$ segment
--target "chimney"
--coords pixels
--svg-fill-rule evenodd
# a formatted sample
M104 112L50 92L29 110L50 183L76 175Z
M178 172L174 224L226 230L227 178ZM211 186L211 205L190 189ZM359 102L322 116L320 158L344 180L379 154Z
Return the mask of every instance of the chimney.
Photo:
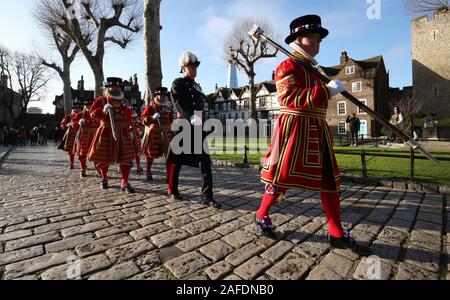
M136 74L134 74L133 79L133 83L132 81L133 86L138 86L138 75Z
M340 65L343 66L347 63L349 59L347 53L347 51L346 53L345 51L341 53L340 61Z
M275 71L273 71L272 75L272 79L274 82L275 78Z
M84 91L84 79L82 74L81 78L82 79L78 81L78 83L77 90L80 91Z

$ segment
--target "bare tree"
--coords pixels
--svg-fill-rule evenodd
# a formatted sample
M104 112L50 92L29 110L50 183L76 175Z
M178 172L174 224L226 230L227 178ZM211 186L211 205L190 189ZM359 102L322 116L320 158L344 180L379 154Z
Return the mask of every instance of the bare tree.
M60 17L58 25L61 30L67 33L78 46L89 64L93 72L95 80L95 95L99 97L104 80L104 71L103 64L105 53L105 43L110 42L119 46L124 49L128 46L141 31L143 27L142 23L143 15L143 4L142 0L79 0L79 8L70 0L58 0L63 4L65 11L64 15Z
M43 55L38 54L38 56L41 60L42 64L56 71L63 82L64 98L64 110L66 114L70 113L72 104L71 67L72 64L80 50L79 46L75 43L71 37L58 26L58 22L60 22L59 16L65 15L65 8L59 0L41 0L34 3L34 17L36 21L40 26L43 32L48 36L52 43L59 53L61 57L61 64L50 60ZM48 14L49 10L56 13Z
M241 71L246 73L249 81L248 86L250 94L250 118L257 120L256 103L255 74L255 64L259 59L276 57L278 50L275 49L268 44L259 40L255 40L250 37L248 33L254 24L259 25L265 32L267 36L273 39L277 39L277 38L271 25L263 18L256 19L252 18L246 18L236 23L226 39L224 45L224 57L230 64L234 64Z
M46 67L41 64L41 60L34 56L16 52L17 53L11 54L7 49L0 49L0 59L2 74L8 75L9 95L4 100L7 108L15 125L19 124L23 119L27 111L28 105L32 102L36 102L41 101L41 97L44 92L47 85L51 78L51 74L48 72ZM19 95L18 99L14 94L15 90ZM18 106L18 113L13 107Z
M411 12L418 13L444 12L448 12L450 9L450 1L448 0L408 0L407 3L407 7Z
M144 0L144 41L146 82L147 95L156 88L162 85L162 70L161 65L160 42L160 32L162 28L160 24L160 6L161 0Z

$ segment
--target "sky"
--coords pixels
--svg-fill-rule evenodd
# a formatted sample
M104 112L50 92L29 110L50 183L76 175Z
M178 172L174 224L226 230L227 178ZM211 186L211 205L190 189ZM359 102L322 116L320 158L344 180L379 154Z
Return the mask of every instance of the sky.
M190 51L196 54L202 62L197 79L205 93L213 93L216 85L226 87L227 81L228 64L222 56L223 41L236 21L249 17L264 17L273 27L280 37L279 43L285 46L284 39L288 34L290 21L307 13L321 15L323 26L330 31L330 35L322 42L320 54L316 58L322 66L338 66L341 52L346 51L351 58L361 60L376 56L382 55L390 75L390 87L408 86L412 84L411 40L411 20L416 17L406 9L405 0L272 0L161 0L161 49L163 76L163 85L169 87L174 79L180 76L178 63L178 59L182 52ZM32 5L35 0L18 0L4 5L0 13L0 44L10 50L31 53L38 51L58 62L59 54L51 47L51 43L35 24L32 13ZM125 51L114 45L108 46L104 62L105 77L120 77L128 79L137 72L142 92L144 88L144 50L142 34ZM81 54L72 66L72 87L76 88L78 80L84 75L86 89L93 89L94 85L93 74L84 58ZM43 108L44 113L54 113L53 101L56 94L62 94L62 83L56 73L48 87L43 102L29 105ZM260 60L255 67L257 82L271 79L271 74L285 57L281 53L275 58ZM245 74L238 72L238 81L240 86L246 85L248 80Z

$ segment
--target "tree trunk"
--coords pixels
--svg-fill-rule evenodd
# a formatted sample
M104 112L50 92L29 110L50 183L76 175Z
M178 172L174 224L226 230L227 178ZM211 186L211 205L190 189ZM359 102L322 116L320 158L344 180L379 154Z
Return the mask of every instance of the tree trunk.
M63 82L64 88L64 109L65 115L70 114L72 107L72 96L71 81L70 74L71 76L70 67L70 63L68 66L68 64L64 62L64 70L62 74L61 73L61 78Z
M256 102L255 83L255 75L253 71L252 73L248 75L249 80L249 84L250 102L250 118L257 120Z
M162 85L162 72L161 65L160 42L160 0L144 0L144 46L146 82L146 87L147 91L153 91Z
M91 63L91 67L94 74L95 82L95 96L96 98L103 95L102 94L101 92L104 82L104 76L102 63L94 65L92 64Z

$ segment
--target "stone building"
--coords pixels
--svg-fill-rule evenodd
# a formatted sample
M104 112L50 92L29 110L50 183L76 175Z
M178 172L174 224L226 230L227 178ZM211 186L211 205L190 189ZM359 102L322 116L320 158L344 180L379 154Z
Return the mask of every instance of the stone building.
M434 113L440 118L450 118L450 24L450 12L437 12L431 18L424 16L412 20L412 42L413 76L413 89L414 97L423 102L425 112Z
M386 70L383 57L379 56L363 60L356 60L348 56L347 52L342 52L339 65L331 67L322 67L326 74L332 79L340 80L347 84L347 90L360 101L374 111L387 119L390 115L388 102L389 80L389 76ZM333 135L346 135L349 131L349 125L345 122L347 117L353 113L361 120L361 128L359 134L365 137L379 136L381 128L378 122L361 109L341 95L338 95L330 101L327 116L327 121L333 131Z
M0 126L11 124L15 122L12 117L11 113L7 107L6 103L11 101L13 98L12 104L12 108L14 111L15 115L18 115L20 111L20 107L19 103L21 95L14 91L9 88L8 85L9 77L3 74L0 79Z

